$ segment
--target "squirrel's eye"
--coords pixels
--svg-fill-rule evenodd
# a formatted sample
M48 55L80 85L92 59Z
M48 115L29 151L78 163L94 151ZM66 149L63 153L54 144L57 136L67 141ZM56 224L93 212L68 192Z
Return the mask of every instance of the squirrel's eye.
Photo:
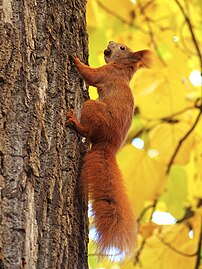
M120 46L120 47L121 50L125 50L125 47L124 46Z

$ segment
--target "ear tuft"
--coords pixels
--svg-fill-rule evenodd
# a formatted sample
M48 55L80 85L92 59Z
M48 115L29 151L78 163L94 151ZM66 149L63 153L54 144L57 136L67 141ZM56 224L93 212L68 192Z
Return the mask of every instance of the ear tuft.
M134 53L135 62L136 62L138 68L144 67L146 68L150 68L152 64L153 53L151 51L147 50L140 50L142 51L138 51Z

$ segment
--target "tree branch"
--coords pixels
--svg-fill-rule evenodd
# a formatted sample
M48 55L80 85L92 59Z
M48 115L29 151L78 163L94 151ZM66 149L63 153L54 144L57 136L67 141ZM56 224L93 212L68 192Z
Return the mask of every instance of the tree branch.
M148 33L150 37L151 42L153 45L157 55L163 66L166 66L166 64L164 60L159 52L159 50L156 42L154 36L153 30L151 25L151 21L149 17L145 14L145 7L146 6L142 7L140 1L137 2L138 9L139 7L140 12L144 18L146 23L147 23L148 29ZM147 2L150 3L150 2L151 1Z
M200 267L201 256L202 244L202 216L201 218L201 228L199 238L197 252L197 258L195 266L195 269L199 269Z
M104 11L113 16L119 20L123 23L129 26L130 27L140 31L145 34L148 34L148 32L141 27L133 23L131 23L128 21L127 21L115 12L112 10L106 7L103 3L98 0L96 0L97 3Z
M140 260L140 255L143 250L146 243L146 239L143 239L143 240L139 249L136 253L135 256L133 264L135 265L139 263L139 266L142 267L142 264Z
M180 9L184 17L185 21L186 21L189 28L193 43L197 52L199 58L201 70L202 70L202 55L197 41L193 30L192 24L189 18L185 12L182 6L178 0L174 0Z
M191 106L183 108L183 109L176 112L166 117L160 118L148 118L142 115L140 116L144 119L148 121L161 121L166 122L164 121L168 122L172 121L173 118L186 112L189 110L196 109L196 108L200 109L200 105L195 104L194 106Z
M187 23L192 39L194 45L199 59L200 69L201 77L202 75L202 54L196 38L194 33L192 24L188 16L185 12L181 4L178 0L174 0L178 6L182 13L184 17L184 18ZM202 83L201 85L201 101L202 99Z
M152 212L150 218L150 223L152 220L152 216L156 208L157 203L157 199L156 201L155 199L153 204L148 206L145 208L144 208L139 217L137 221L138 221L138 223L141 221L144 216L144 215L147 211L148 210L151 208L152 208ZM144 247L144 246L146 243L146 239L143 239L143 240L139 249L136 253L134 261L134 264L135 266L138 262L141 267L142 267L142 265L140 259L141 252L143 251Z
M156 0L151 0L147 2L141 9L143 11L145 11L149 6L153 4Z
M184 49L185 53L187 53L188 56L191 56L196 55L196 52L191 50L186 43L185 38L184 40L183 32L184 28L186 25L186 21L185 19L182 23L182 24L179 29L179 32L182 45L183 49Z
M192 254L188 254L181 251L177 249L171 245L169 244L171 243L166 242L164 239L157 236L157 237L162 243L175 252L183 256L188 257L193 257L197 255L197 252L196 252Z
M151 215L150 222L152 218L152 214L154 213L156 207L157 201L158 200L154 200L154 203L144 208L140 214L140 215L137 221L138 221L138 223L141 221L147 211L151 208L153 208Z
M199 120L202 113L201 109L193 125L189 130L180 140L170 160L167 167L166 174L168 174L170 170L171 166L172 165L177 154L183 143L193 131L195 128Z
M143 132L149 133L152 129L153 129L159 124L161 124L161 122L165 122L170 124L174 124L179 122L178 119L172 119L179 115L184 113L189 110L196 109L196 108L201 110L202 109L200 103L198 106L197 102L201 99L197 99L194 106L187 107L175 113L174 113L167 117L161 118L156 118L154 119L145 117L145 116L140 114L140 117L149 122L158 121L159 121L158 123L153 125L150 127L146 128L144 127L137 132L137 133L133 135L132 139L124 141L126 142L124 143L131 143L134 138L141 136Z

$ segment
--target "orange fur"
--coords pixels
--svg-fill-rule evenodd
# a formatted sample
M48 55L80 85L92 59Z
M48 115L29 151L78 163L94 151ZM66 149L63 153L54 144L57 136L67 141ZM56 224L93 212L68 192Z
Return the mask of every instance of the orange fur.
M82 108L80 124L73 114L67 113L70 122L73 122L76 129L84 136L88 136L91 140L92 146L91 150L86 154L82 171L82 177L85 183L87 192L91 199L95 225L97 230L98 244L98 249L100 254L105 253L109 248L114 247L118 249L121 253L130 253L136 249L137 224L132 209L125 190L121 173L116 162L116 154L123 143L131 124L134 111L134 102L129 83L134 73L141 67L149 67L150 61L150 52L146 50L135 52L131 51L127 46L113 42L109 42L108 48L104 51L105 57L106 65L98 68L92 68L82 63L75 56L75 63L79 72L85 81L90 85L96 86L99 94L99 100L89 100L84 103Z
M122 253L128 253L132 250L135 250L136 244L137 226L135 218L133 215L132 209L127 197L123 182L122 176L115 159L115 154L108 149L97 149L93 148L85 157L82 176L87 182L88 190L91 196L94 221L95 226L97 230L98 248L99 253L105 253L110 247L115 247Z

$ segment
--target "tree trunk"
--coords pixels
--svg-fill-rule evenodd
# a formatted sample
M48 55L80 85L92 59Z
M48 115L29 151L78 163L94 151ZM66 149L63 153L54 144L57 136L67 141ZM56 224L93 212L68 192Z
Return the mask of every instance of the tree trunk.
M79 177L82 157L85 152L86 145L78 134L65 125L67 111L73 108L79 114L80 105L87 96L86 89L76 70L71 56L75 53L86 62L88 53L85 17L85 0L0 0L0 134L0 199L1 203L0 252L0 268L53 269L60 268L67 269L87 269L87 249L88 233L87 206L84 201L79 182Z

